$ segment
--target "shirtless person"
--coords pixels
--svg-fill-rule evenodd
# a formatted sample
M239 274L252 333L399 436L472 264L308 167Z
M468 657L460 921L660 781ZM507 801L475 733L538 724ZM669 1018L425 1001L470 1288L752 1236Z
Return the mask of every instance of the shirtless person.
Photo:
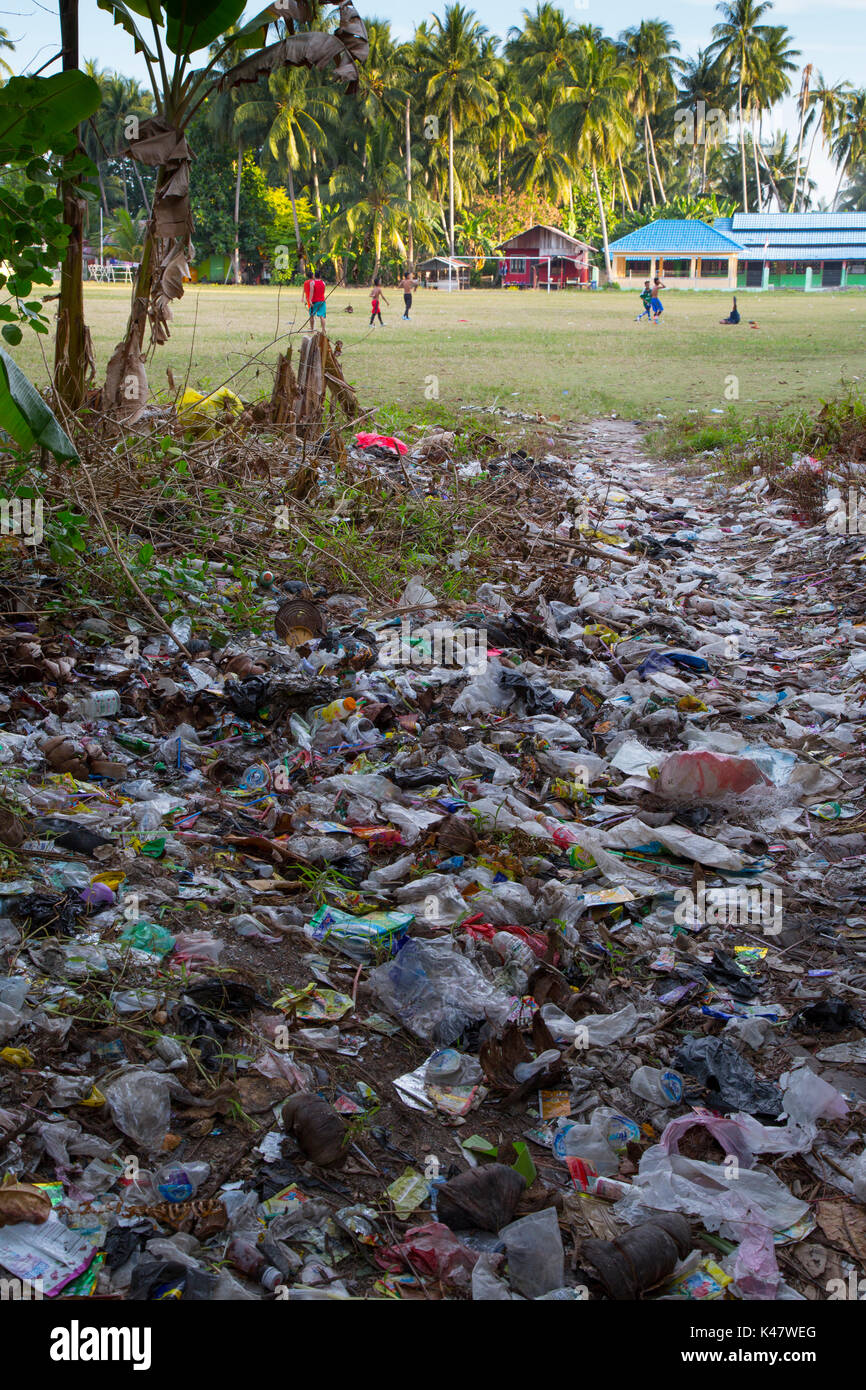
M402 318L407 321L409 320L409 312L412 306L414 289L417 288L420 282L414 278L408 270L399 283L399 288L403 291L404 303L404 313Z
M374 326L374 322L377 317L381 326L384 326L381 314L380 305L380 301L387 305L388 301L381 288L379 277L377 277L370 292L371 304L371 310L370 327Z

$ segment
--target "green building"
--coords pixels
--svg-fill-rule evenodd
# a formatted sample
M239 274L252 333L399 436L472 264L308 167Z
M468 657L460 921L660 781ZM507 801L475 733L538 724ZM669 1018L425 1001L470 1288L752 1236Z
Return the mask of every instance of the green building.
M714 220L714 229L741 244L736 285L743 289L795 288L809 290L866 287L866 212L839 212L835 213L784 214L780 213L736 214L731 218Z

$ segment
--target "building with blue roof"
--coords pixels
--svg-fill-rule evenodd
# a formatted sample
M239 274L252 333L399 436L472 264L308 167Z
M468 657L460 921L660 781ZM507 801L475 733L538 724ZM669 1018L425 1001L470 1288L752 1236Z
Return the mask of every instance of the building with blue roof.
M780 213L736 214L731 218L717 218L713 225L690 219L660 219L610 244L614 278L621 286L640 289L644 281L659 276L670 288L719 289L769 289L773 288L832 289L866 286L866 213L784 214Z
M714 227L721 234L733 237L742 247L739 258L738 285L743 288L764 289L789 287L807 289L835 289L866 285L866 213L837 212L801 214L735 214L732 218L715 220Z
M737 288L738 264L742 246L731 234L698 220L684 219L660 219L611 243L610 250L614 279L624 287L641 288L645 280L660 276L668 287L695 288L733 289Z

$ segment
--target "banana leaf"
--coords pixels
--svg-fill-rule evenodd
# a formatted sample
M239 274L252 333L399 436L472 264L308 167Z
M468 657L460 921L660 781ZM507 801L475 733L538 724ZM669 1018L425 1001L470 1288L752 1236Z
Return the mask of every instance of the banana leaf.
M75 129L80 123L99 109L102 97L98 84L83 72L71 70L48 77L12 77L0 89L0 162L10 162L43 154L50 149L54 139Z
M43 446L59 460L80 461L77 450L39 393L10 356L0 347L0 428L19 445L30 450Z

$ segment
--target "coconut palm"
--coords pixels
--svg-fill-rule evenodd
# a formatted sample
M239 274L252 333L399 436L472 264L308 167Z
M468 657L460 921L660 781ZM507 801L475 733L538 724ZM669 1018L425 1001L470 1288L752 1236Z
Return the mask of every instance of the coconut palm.
M798 137L794 186L789 212L795 212L799 193L800 176L802 167L802 158L804 137L806 132L810 106L810 85L814 68L810 62L803 70L800 93L798 101L799 116L798 129Z
M427 98L439 106L442 113L448 115L449 214L448 229L450 254L454 254L455 204L454 175L454 139L457 128L469 119L479 122L496 106L496 89L485 74L482 44L487 32L472 12L457 3L446 7L444 17L433 16L431 27L424 31L417 46L419 59L428 76Z
M698 49L697 58L685 60L680 71L678 94L678 101L692 112L694 130L688 180L689 193L691 189L698 143L702 149L700 194L706 193L707 183L707 161L710 148L720 143L724 137L725 123L714 124L707 121L707 113L719 111L727 111L732 93L725 76L723 64L719 58L714 58L705 50Z
M651 118L665 102L670 104L675 94L674 72L679 66L679 60L675 56L681 47L673 37L673 25L661 20L647 20L621 33L618 48L620 60L630 68L633 82L631 104L635 116L642 124L646 150L647 174L652 204L657 205L650 161L651 157L662 203L668 200L659 167Z
M809 100L810 108L806 123L807 132L810 126L814 127L807 160L804 181L808 178L817 139L820 134L823 146L828 150L832 147L851 87L847 81L832 84L820 71L811 91ZM801 197L800 210L802 211L806 200Z
M567 78L578 41L576 29L559 8L550 3L538 3L534 14L527 10L522 11L523 28L511 27L505 49L506 58L516 72L525 92L534 100L539 99L543 90L552 81L559 85Z
M790 74L796 70L796 59L800 56L799 51L789 47L790 35L785 26L769 26L763 40L756 45L752 57L747 102L751 115L752 140L759 210L763 202L759 165L759 161L767 166L762 154L761 127L764 113L770 111L790 90Z
M15 46L13 41L9 39L8 31L4 28L0 28L0 51L5 50L14 51ZM13 75L13 70L9 64L4 58L0 57L0 71L7 73L9 75Z
M839 182L831 210L836 210L841 194L845 175L849 167L856 167L866 161L866 87L852 91L847 97L836 137L831 148L839 173Z
M268 95L239 103L235 116L235 127L238 133L261 127L263 121L271 119L265 138L265 145L281 175L285 177L291 203L298 258L302 258L303 246L297 211L297 199L294 175L311 157L312 146L317 142L320 147L326 138L320 119L335 110L335 99L328 89L315 85L315 81L306 70L299 68L284 68L271 73L268 79Z
M769 34L769 26L760 22L772 9L772 0L720 0L716 7L723 19L713 27L713 40L709 52L721 59L727 72L736 85L740 143L743 211L749 211L745 129L746 110L745 93L759 65L762 46Z
M104 248L106 253L123 261L136 264L140 261L143 250L143 242L146 217L133 218L127 210L119 209L116 214L114 225L108 229L108 239Z
M571 80L564 90L562 104L555 108L552 117L553 129L565 152L576 166L583 162L589 165L601 223L606 274L612 278L607 220L598 170L614 170L618 157L627 147L632 135L628 98L633 78L630 69L620 61L616 51L610 46L598 47L585 43L580 45L571 64Z

